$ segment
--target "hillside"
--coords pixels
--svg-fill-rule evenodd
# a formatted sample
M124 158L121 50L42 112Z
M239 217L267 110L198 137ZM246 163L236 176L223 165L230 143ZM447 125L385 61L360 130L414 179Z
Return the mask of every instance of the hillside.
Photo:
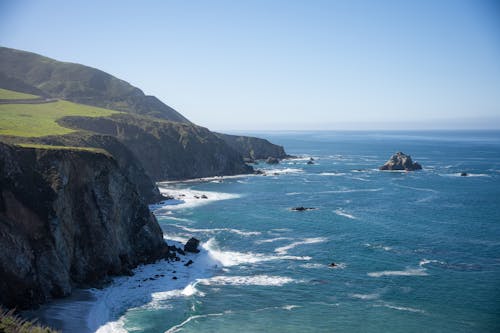
M4 47L0 47L0 88L10 89L33 94L40 92L49 97L64 99L70 101L115 110L151 116L179 122L189 123L189 121L175 110L152 96L147 96L139 89L122 80L100 70L83 65L57 61L37 54Z

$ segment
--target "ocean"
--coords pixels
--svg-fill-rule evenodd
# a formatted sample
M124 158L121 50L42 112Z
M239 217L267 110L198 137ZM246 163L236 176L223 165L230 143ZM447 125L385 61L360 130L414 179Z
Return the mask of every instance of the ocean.
M195 181L158 183L161 191L177 198L151 207L163 229L166 241L180 246L192 236L201 241L202 252L187 255L183 261L174 263L161 262L136 269L134 277L117 277L113 284L102 290L89 290L87 299L52 303L44 309L46 316L86 324L86 331L109 332L469 332L500 332L500 131L365 132L325 132L274 132L250 133L284 146L287 152L298 157L273 166L261 162L254 167L263 170L265 174L205 179ZM377 169L396 151L402 151L424 166L422 171L411 172L382 172ZM306 211L291 211L297 205L316 209ZM190 259L195 263L187 267L183 264ZM79 312L79 321L70 320ZM306 164L312 156L315 164Z

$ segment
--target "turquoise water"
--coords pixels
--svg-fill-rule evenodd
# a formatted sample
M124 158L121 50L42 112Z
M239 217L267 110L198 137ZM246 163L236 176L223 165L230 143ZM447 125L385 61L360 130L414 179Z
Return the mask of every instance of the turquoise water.
M314 157L316 164L306 165L308 158L285 161L277 166L261 164L256 167L267 169L267 176L251 176L212 181L162 184L163 190L185 195L187 205L154 207L167 239L184 240L192 236L201 240L208 255L217 261L204 271L201 278L189 281L194 291L166 299L154 306L150 305L129 309L122 319L122 327L131 332L407 332L499 332L500 325L500 132L283 132L257 134L284 146L289 154ZM408 173L382 172L375 170L397 151L404 151L423 165L424 171ZM318 208L304 212L289 211L294 205ZM193 195L205 193L209 199L192 199ZM467 172L470 176L460 177L459 172ZM335 268L328 267L331 262L338 264Z

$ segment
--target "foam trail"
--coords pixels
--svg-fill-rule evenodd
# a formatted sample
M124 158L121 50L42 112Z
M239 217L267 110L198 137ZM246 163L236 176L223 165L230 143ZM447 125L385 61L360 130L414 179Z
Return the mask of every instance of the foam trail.
M334 211L337 215L345 217L351 219L356 219L356 217L352 215L347 213L342 209L338 208L340 209L338 209Z
M261 275L255 275L253 276L217 276L207 279L200 280L200 283L206 285L229 285L242 286L246 285L265 286L282 286L285 284L302 282L288 277L277 276Z
M367 273L368 276L377 278L387 276L427 276L428 274L425 268L414 269L408 268L406 270L400 271L387 271L373 272Z
M159 204L150 206L150 208L155 214L158 209L161 213L166 210L174 210L191 208L222 200L236 199L242 197L242 195L238 194L218 192L192 190L188 188L184 189L177 189L173 188L159 187L160 193L175 198L172 200L166 200Z
M172 333L177 332L182 329L182 327L191 321L196 319L209 317L218 316L222 316L226 313L230 313L230 311L226 311L228 312L221 313L217 313L201 315L196 315L188 317L188 318L181 323L172 327L164 333Z
M262 262L281 260L309 260L312 258L308 256L298 256L276 255L267 255L258 253L248 252L225 251L221 251L218 247L216 241L212 238L202 246L209 252L211 257L216 261L220 262L224 266L228 267L233 266L244 264L252 264Z
M288 250L292 249L300 245L312 244L326 242L327 240L328 239L322 237L319 237L315 238L307 238L303 240L291 243L291 244L281 247L275 249L275 252L282 255L287 254Z
M372 293L374 294L350 294L349 296L353 298L364 300L375 300L380 298L380 294L376 293Z
M270 243L283 240L291 240L291 238L287 237L278 237L276 238L260 240L255 241L255 244L259 244Z
M388 308L400 311L404 311L416 313L420 313L424 314L426 313L424 310L407 307L397 306L385 303L381 304L383 305L379 305L377 304L373 306L379 307L382 306Z
M243 231L238 229L226 228L201 229L191 228L185 226L174 224L172 225L174 226L189 232L195 233L199 232L200 233L216 233L222 231L234 233L243 236L251 236L260 235L261 233L262 232L252 231Z

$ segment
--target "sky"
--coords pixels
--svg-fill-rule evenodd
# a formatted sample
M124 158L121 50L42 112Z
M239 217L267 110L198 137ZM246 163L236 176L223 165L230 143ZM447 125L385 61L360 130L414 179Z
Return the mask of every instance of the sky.
M271 0L225 1L172 1L168 0L134 1L0 0L0 45L38 53L58 60L79 63L98 68L133 84L148 94L156 96L195 123L216 130L302 130L363 129L477 129L500 128L500 1L462 0L381 1L331 0L275 1Z

